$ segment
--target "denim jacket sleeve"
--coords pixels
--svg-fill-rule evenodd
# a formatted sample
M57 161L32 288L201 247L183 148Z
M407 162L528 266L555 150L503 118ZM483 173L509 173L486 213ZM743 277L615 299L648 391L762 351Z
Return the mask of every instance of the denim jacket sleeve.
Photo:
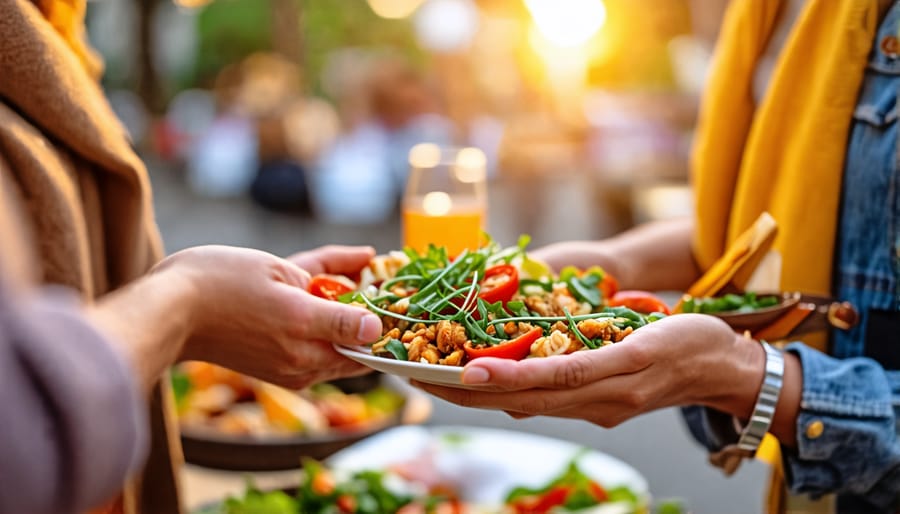
M865 358L835 359L799 343L788 345L787 350L799 356L803 369L803 394L797 420L797 440L795 449L783 448L786 478L792 491L817 496L829 493L846 493L862 497L872 505L888 509L900 499L900 372L885 371L875 361ZM710 451L716 451L733 442L735 437L729 417L716 411L699 407L685 407L683 413L692 435Z
M884 370L879 364L868 358L835 359L799 343L788 345L787 350L796 354L802 362L804 383L801 407L797 420L797 446L794 452L785 451L785 469L789 485L793 491L819 495L830 492L847 493L863 497L873 505L888 508L900 499L900 372ZM809 429L814 426L823 430Z

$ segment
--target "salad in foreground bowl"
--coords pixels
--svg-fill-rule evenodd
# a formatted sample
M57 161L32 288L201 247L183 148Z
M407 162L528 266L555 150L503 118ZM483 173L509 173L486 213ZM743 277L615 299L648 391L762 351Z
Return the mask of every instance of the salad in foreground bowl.
M363 270L359 284L343 276L321 275L312 278L309 288L312 293L322 297L363 306L382 317L383 336L371 345L373 355L405 361L454 366L462 366L472 359L488 356L519 360L529 357L544 357L594 349L620 342L636 330L669 314L667 306L652 294L640 291L618 291L617 281L599 266L583 270L569 267L554 275L546 265L528 257L525 250L530 238L523 236L515 247L503 248L492 241L478 250L464 252L452 259L443 248L431 247L422 255L410 249L377 257Z
M364 470L342 475L309 458L304 463L304 476L295 493L283 491L262 492L251 485L243 496L230 498L216 510L210 509L200 514L385 514L536 514L598 513L634 514L648 512L645 502L635 492L624 486L607 489L582 471L575 458L556 477L540 487L516 487L507 493L502 505L477 505L462 498L451 482L444 480L433 470L423 473L422 463L410 463L381 471Z

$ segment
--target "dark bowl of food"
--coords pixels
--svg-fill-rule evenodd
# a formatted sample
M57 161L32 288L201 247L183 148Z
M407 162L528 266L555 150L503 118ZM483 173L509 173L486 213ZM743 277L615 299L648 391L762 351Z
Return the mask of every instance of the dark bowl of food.
M698 298L687 296L683 297L680 304L680 312L687 313L701 313L715 316L723 320L736 331L756 331L771 324L796 306L801 300L803 296L799 292L765 293L748 292L743 294L728 294L716 297Z
M423 422L430 413L430 402L425 396L406 384L379 374L367 375L365 380L319 384L297 391L280 388L209 364L192 362L180 365L173 370L183 451L186 462L210 468L239 471L273 471L299 468L302 457L322 459L343 448L368 436L401 424Z

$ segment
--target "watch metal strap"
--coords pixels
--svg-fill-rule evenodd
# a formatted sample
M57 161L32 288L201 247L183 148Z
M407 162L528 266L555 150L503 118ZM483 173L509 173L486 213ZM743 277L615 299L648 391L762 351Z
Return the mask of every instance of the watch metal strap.
M765 342L760 341L766 353L766 363L765 376L752 414L748 423L742 432L737 444L738 448L745 451L755 452L769 429L774 416L775 410L783 383L784 369L784 358L782 352Z

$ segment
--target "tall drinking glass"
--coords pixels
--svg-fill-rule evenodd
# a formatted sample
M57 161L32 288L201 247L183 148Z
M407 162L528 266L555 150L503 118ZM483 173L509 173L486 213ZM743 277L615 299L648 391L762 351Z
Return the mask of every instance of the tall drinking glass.
M429 244L446 247L449 255L456 256L466 249L474 250L481 245L486 223L487 202L486 197L486 157L478 148L447 148L424 142L412 148L409 154L410 172L403 201L403 230L404 244L420 252L426 250Z

